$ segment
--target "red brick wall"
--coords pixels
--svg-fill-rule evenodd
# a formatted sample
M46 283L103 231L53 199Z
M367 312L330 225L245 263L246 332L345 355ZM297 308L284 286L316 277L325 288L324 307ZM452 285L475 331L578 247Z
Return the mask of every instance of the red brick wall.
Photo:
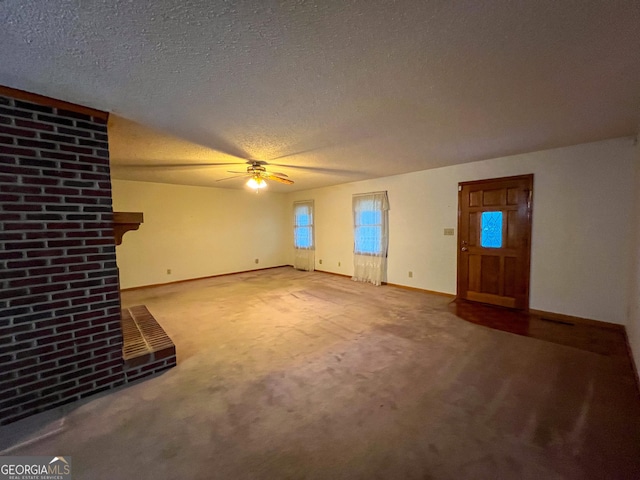
M124 384L118 276L112 228L112 208L106 116L95 116L12 97L0 91L0 269L0 425Z

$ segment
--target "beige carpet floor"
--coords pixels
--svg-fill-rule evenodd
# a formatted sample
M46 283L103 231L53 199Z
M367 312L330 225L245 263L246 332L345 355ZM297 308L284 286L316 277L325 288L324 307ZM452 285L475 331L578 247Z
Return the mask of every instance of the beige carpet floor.
M378 287L327 274L302 272L285 267L122 293L123 305L145 304L176 344L179 365L157 377L0 428L0 448L10 455L71 455L76 479L565 479L640 478L640 400L632 378L607 356L466 323L447 311L448 298L386 286Z

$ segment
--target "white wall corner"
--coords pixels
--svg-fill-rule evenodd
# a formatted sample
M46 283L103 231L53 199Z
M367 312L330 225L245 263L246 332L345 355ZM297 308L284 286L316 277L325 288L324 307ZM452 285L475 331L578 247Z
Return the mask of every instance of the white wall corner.
M628 314L626 328L629 342L632 354L636 367L636 371L640 371L640 146L639 135L634 139L635 161L635 176L634 180L635 190L635 199L632 211L634 214L634 227L632 241L632 249L630 253L630 262L632 266L629 283L629 297Z

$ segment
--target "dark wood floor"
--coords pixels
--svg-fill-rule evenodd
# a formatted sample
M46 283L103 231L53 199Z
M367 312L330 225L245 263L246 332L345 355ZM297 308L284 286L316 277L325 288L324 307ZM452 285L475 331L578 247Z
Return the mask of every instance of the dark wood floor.
M599 325L594 322L583 322L569 318L557 318L519 311L457 299L448 304L449 311L460 318L473 323L519 335L535 338L616 358L633 370L627 347L627 343L624 330L621 326L603 323Z
M529 337L588 351L605 356L615 365L619 375L631 384L635 384L638 398L640 400L640 381L630 353L624 327L616 325L604 323L600 325L596 322L584 322L570 317L555 318L551 315L542 315L457 299L448 304L448 310L458 317L472 323L515 334Z

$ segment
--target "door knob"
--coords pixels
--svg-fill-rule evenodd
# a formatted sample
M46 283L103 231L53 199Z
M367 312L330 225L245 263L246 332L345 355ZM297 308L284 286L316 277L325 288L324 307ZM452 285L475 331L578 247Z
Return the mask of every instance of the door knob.
M463 252L469 251L468 250L468 248L464 246L461 248L462 253Z

